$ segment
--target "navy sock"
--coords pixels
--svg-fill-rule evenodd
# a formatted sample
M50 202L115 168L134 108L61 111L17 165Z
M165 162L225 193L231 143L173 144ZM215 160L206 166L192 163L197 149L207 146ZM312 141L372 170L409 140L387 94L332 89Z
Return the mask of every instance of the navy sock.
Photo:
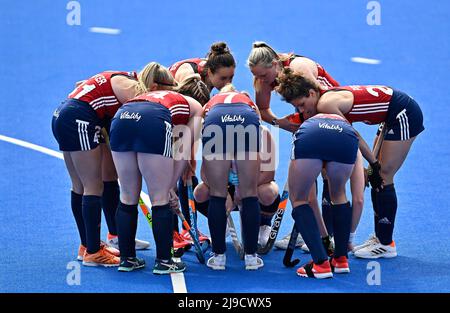
M119 201L119 204L116 215L119 244L119 248L122 260L128 257L136 257L135 244L135 240L137 228L138 215L137 204L133 205L126 205Z
M395 189L394 184L390 184L385 186L377 195L378 203L379 207L378 208L379 213L378 224L377 228L378 228L377 238L379 239L380 243L384 245L388 245L392 243L394 226L397 209L397 198Z
M333 215L334 238L335 242L335 247L334 256L336 257L347 256L348 244L351 229L352 213L352 207L348 201L347 203L335 205L332 205Z
M101 214L101 197L92 195L84 195L82 198L82 211L84 222L86 229L86 242L87 252L90 254L96 253L100 248L100 236Z
M242 208L240 212L242 223L242 232L243 238L244 250L246 254L252 254L256 253L257 249L258 238L260 222L261 215L260 210L259 202L257 197L248 197L242 199Z
M86 230L83 218L82 209L82 198L83 196L72 191L71 192L71 206L73 214L74 217L76 222L78 231L79 233L81 244L86 247Z
M315 264L319 264L328 259L327 254L323 246L322 241L317 223L312 209L309 204L304 204L294 208L292 211L292 217L294 218L297 231L301 234L303 238L311 253L312 258Z
M377 195L378 193L374 190L376 189L371 188L371 197L373 209L374 217L374 231L377 236L378 234L378 225L379 217L378 204Z
M273 202L273 203L268 206L263 205L259 201L259 203L261 210L262 215L261 213L260 225L266 225L271 226L272 222L272 216L276 214L281 198L279 194L276 199Z
M333 228L333 213L329 191L328 180L323 180L322 204L322 216L329 236L333 236L334 229Z
M156 246L156 258L160 260L169 260L171 257L171 251L173 243L173 214L169 204L159 206L153 206L152 209L153 225L152 229Z
M120 189L117 181L112 181L108 182L104 182L104 189L102 197L102 206L107 225L109 233L112 235L117 235L116 219L115 218L120 199Z
M196 210L206 217L208 217L208 214L209 200L201 203L195 201L196 206Z
M173 231L179 232L178 216L175 213L173 216Z
M209 202L208 213L209 211L208 224L212 241L212 251L217 254L224 254L226 250L225 240L226 224L227 220L225 204L226 198L211 196Z

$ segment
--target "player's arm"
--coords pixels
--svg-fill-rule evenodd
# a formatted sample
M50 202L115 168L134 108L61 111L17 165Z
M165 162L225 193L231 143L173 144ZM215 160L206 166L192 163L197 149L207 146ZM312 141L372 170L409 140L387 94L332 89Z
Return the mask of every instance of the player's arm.
M119 75L111 78L111 83L113 91L120 103L125 103L131 99L137 96L137 88L136 90L137 84L138 84L136 80L128 78L124 76Z

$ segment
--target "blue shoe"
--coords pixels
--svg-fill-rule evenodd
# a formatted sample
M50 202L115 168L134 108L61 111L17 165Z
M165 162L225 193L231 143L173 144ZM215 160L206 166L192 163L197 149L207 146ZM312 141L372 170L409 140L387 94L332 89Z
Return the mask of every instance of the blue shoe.
M128 257L125 259L121 259L120 265L119 266L118 271L124 272L128 272L145 267L145 260L140 258L134 257Z
M156 260L153 269L153 274L158 274L160 275L174 273L179 273L185 271L186 267L185 263L181 262L176 262L171 259L168 261Z

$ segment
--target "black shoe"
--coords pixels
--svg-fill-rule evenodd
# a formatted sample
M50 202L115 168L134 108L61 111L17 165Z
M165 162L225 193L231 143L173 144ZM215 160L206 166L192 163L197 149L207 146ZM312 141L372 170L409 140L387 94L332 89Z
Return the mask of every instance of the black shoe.
M156 260L153 269L153 273L156 274L162 275L164 274L177 273L185 271L186 267L185 263L181 262L176 262L171 259L171 260L168 261Z
M120 265L119 266L118 271L124 272L128 272L145 267L145 260L140 258L134 257L128 257L125 259L121 259Z

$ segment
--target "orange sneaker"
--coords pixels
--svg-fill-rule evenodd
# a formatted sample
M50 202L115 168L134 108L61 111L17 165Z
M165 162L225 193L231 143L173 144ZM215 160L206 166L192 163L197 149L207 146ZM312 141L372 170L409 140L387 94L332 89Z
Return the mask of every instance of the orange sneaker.
M101 249L103 247L105 247L106 251L112 255L116 257L120 257L120 251L117 249L113 247L106 244L105 242L101 241L100 245Z
M188 230L184 229L183 229L181 233L181 235L184 239L192 244L193 244L193 241L190 234ZM202 233L198 230L198 234L199 242L202 243L206 241L211 242L210 238Z
M87 250L86 252L83 259L83 265L88 266L99 266L110 267L119 266L120 262L120 258L117 257L108 252L106 246L104 245L100 247L100 250L95 253L91 254L87 253Z
M334 273L339 273L337 274L346 273L350 273L349 265L347 257L343 256L340 257L331 259L331 266Z
M86 251L86 247L84 245L80 244L79 247L77 258L78 261L83 261L83 257Z
M173 245L174 249L185 248L183 249L187 250L191 248L191 242L188 241L176 231L174 231L173 234Z
M316 264L312 261L309 263L301 267L297 270L297 275L301 276L302 277L308 277L320 279L328 278L332 278L333 276L332 270L329 261L327 261L329 260L325 261L321 264L320 265Z

